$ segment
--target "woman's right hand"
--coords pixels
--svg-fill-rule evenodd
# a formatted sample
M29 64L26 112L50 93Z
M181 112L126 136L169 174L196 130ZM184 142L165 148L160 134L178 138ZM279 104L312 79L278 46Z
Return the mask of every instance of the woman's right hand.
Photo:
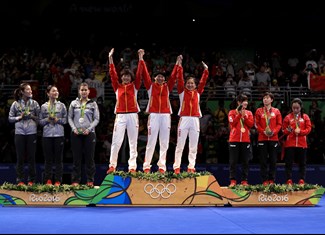
M109 53L108 56L110 58L112 58L114 52L114 48L112 48Z
M208 67L206 63L202 61L202 66L203 64L204 69L208 70Z
M144 49L139 49L138 52L139 60L143 60L143 56L145 53Z
M176 64L178 65L182 65L183 56L182 55L178 55L180 56L177 56Z

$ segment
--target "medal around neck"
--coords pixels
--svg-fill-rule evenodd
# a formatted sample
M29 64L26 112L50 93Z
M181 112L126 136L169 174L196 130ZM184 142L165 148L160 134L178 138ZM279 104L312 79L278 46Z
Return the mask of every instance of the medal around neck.
M266 127L265 130L266 133L269 137L272 133L272 132L270 128L268 127Z
M84 129L83 128L79 128L77 129L79 134L82 135L84 131Z
M49 116L49 120L53 121L54 119L55 121L55 117L54 114L51 113Z
M80 117L82 118L79 118L79 123L84 123L84 118Z
M25 110L23 117L24 120L27 120L31 118L31 113L30 112L26 112Z

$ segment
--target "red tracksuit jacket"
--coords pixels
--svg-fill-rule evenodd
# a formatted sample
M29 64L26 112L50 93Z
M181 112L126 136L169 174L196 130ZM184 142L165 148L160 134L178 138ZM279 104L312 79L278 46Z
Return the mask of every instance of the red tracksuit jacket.
M129 83L130 84L123 84L119 82L119 79L114 64L110 64L109 67L109 71L112 83L112 86L114 91L116 95L116 100L115 113L136 113L140 111L139 104L138 106L137 99L137 93L140 87L141 83L141 72L139 68L137 70L136 76L134 81Z
M284 147L298 147L307 148L307 136L311 131L312 126L311 123L309 116L307 114L303 114L303 116L302 117L299 113L298 119L295 119L294 113L290 113L284 118L283 123L283 132L285 136L286 134L286 140L284 144ZM300 132L297 136L294 131L298 125L300 129ZM293 131L289 132L287 129L289 125L290 125Z

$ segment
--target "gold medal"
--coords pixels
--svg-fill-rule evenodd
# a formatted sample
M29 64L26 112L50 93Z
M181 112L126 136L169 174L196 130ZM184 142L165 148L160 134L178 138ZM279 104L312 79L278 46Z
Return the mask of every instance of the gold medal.
M267 126L265 129L265 132L267 136L271 136L272 134L272 133L271 129Z
M242 127L241 130L242 134L243 133L246 131L244 127Z
M51 120L51 121L55 119L55 116L52 114L49 115L49 120Z
M300 133L300 128L298 127L296 127L295 131L296 133Z

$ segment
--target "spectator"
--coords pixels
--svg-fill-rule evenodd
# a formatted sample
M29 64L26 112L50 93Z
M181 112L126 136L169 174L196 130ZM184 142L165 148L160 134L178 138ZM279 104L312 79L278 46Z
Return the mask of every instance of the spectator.
M227 80L225 81L223 85L226 93L226 96L229 97L233 98L236 97L236 93L237 85L235 81L233 79L232 75L230 74L227 75Z
M239 80L238 85L237 87L240 93L240 94L244 94L245 95L249 98L251 97L253 84L252 81L251 81L246 73L244 73L244 76Z

